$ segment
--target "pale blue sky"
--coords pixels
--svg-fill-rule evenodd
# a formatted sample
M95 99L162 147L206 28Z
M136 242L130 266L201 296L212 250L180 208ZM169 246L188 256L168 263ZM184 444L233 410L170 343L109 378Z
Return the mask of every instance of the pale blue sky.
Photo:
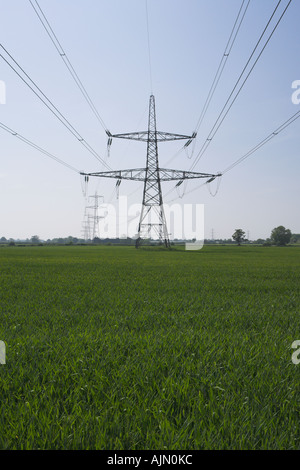
M113 133L146 130L150 83L145 0L38 0L59 40L109 130ZM160 130L191 135L196 125L240 6L242 0L148 0L153 93L156 99L157 123ZM175 200L176 190L165 196L165 203L205 204L205 236L209 239L213 228L215 238L229 238L236 228L243 228L252 239L268 237L275 226L283 225L300 234L299 207L299 160L299 119L282 133L248 159L223 176L218 194L212 198L206 186L192 191L203 182L189 182L185 198ZM293 1L244 87L209 147L194 170L215 173L223 170L271 133L300 108L292 102L292 81L300 80L299 59L299 33L300 1ZM0 237L28 238L37 233L42 239L81 234L85 202L79 175L46 157L1 129L0 198ZM107 136L87 105L38 19L28 0L1 0L1 43L95 150L105 159ZM0 79L6 83L6 104L0 104L0 122L47 150L76 168L88 172L104 170L98 161L90 155L0 58ZM251 0L249 7L215 94L198 134L196 152L201 148L277 3L273 0ZM145 166L146 145L139 142L113 141L108 163L113 170ZM111 199L116 180L90 179L89 191L92 196L96 190L108 201L117 204L116 198ZM142 199L142 183L122 181L120 195L131 195L128 204L140 204ZM161 167L181 148L182 144L165 143L159 147ZM188 170L193 162L182 151L167 167ZM163 184L163 194L168 193L175 183ZM289 1L282 0L279 13Z

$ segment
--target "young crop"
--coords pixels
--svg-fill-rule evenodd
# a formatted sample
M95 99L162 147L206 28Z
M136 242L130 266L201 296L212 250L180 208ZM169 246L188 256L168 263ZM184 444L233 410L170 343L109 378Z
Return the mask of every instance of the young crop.
M134 249L130 247L75 247L12 247L0 249L0 338L6 345L6 363L0 365L0 449L7 449L273 449L299 449L299 382L300 366L293 362L291 345L299 338L300 282L300 252L298 248L224 247L205 247L197 252Z

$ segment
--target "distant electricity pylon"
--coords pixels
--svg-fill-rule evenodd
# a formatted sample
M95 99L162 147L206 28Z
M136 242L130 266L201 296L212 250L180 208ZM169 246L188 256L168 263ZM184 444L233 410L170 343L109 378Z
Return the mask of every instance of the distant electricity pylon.
M89 197L95 199L95 203L93 206L89 206L89 208L93 209L93 215L90 215L89 218L93 221L93 225L92 238L99 237L100 239L99 226L99 221L105 216L99 216L98 213L99 205L98 200L102 198L102 200L104 200L103 196L97 195L97 191L94 196L91 196Z
M99 237L100 239L99 226L99 221L105 217L103 216L99 216L98 212L99 206L99 199L104 199L103 196L98 195L96 191L95 196L89 196L89 200L91 198L95 200L94 205L88 206L85 207L85 211L83 224L83 228L82 233L83 231L85 241L86 241L92 238ZM89 213L88 208L93 210L92 214ZM92 220L92 225L91 223Z
M110 178L122 179L139 181L143 181L144 185L142 205L138 229L138 236L136 242L136 249L140 246L145 238L150 238L151 232L155 233L160 243L165 244L166 247L170 247L170 243L164 211L161 184L162 181L178 181L177 186L187 179L210 178L209 182L221 175L218 174L211 174L160 168L158 158L158 142L162 142L178 140L187 140L185 146L188 146L196 136L196 133L190 136L157 131L156 120L155 100L154 95L150 95L149 105L148 131L112 135L110 132L106 132L109 138L109 146L114 138L128 139L147 142L147 151L146 168L141 168L112 171L89 173L80 173L83 175Z
M87 209L85 209L84 219L82 225L82 231L85 242L86 241L90 240L91 236L91 230L90 221L88 216Z

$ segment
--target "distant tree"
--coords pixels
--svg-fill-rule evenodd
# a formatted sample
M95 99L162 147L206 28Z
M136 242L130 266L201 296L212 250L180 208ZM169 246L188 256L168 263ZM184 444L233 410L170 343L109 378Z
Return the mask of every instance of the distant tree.
M37 235L35 235L31 237L31 243L34 244L39 244L40 242L39 236Z
M300 234L292 234L291 242L294 243L299 243L300 241Z
M0 242L5 243L7 242L7 239L5 237L1 237Z
M291 241L292 234L290 230L291 229L287 229L283 226L279 226L275 228L274 228L271 233L271 241L278 246L284 246Z
M245 232L241 229L236 229L233 235L232 236L233 240L240 246L243 241L246 241L245 236Z

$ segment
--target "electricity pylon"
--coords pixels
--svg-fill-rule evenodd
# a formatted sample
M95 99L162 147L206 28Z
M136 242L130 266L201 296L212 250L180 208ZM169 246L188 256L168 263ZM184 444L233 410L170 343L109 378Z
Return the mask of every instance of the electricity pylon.
M89 199L95 199L95 204L91 206L86 205L84 215L83 228L82 233L83 231L85 241L89 240L92 237L93 240L96 236L100 238L99 229L99 221L105 217L103 216L99 216L98 211L99 205L98 200L102 198L104 201L104 197L97 194L97 191L94 196L89 196ZM93 215L90 215L88 209L93 209ZM93 221L91 229L90 221Z
M87 211L85 208L84 220L82 224L82 231L84 239L86 242L90 239L91 235L91 231L90 222L87 212Z
M103 196L98 195L96 191L95 196L91 196L89 197L95 199L95 204L94 206L90 206L88 207L94 210L94 211L92 216L89 216L89 218L93 220L93 233L92 237L93 239L96 237L100 237L99 230L99 221L104 218L104 216L100 216L98 215L98 211L99 205L98 200L102 198L103 199L104 199Z
M109 139L109 146L114 138L128 139L147 142L147 152L146 167L142 168L90 173L80 173L84 175L90 176L131 180L140 181L144 182L143 198L138 230L138 237L136 241L136 249L140 246L144 238L150 237L151 231L155 232L161 244L162 242L166 247L170 247L170 243L164 211L161 184L162 181L179 181L178 185L186 179L210 178L209 182L221 175L160 168L159 166L158 153L158 142L164 142L178 140L187 140L185 146L189 145L196 136L196 132L191 136L157 131L156 122L155 97L151 94L149 103L148 130L146 131L112 135L111 133L107 132Z

